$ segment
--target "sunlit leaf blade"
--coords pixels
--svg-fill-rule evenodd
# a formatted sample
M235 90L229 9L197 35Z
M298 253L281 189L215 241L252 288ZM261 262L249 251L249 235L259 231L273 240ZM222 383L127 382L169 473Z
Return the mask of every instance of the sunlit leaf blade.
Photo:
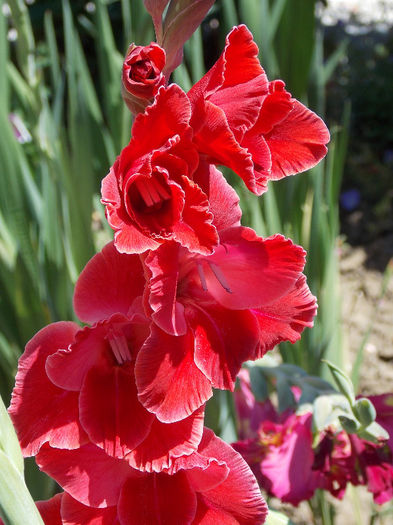
M355 398L354 391L352 383L347 375L342 370L332 363L326 360L324 360L328 367L332 375L337 387L342 394L346 397L352 406L355 402Z
M265 520L265 525L295 525L293 521L282 513L274 510L273 509L269 509L268 515L266 521Z
M16 468L14 464L4 452L0 450L0 515L3 519L5 525L43 525L43 521L28 491L22 476Z
M0 398L0 448L4 453L13 463L17 471L22 475L24 470L23 459L18 440L12 423L1 397Z

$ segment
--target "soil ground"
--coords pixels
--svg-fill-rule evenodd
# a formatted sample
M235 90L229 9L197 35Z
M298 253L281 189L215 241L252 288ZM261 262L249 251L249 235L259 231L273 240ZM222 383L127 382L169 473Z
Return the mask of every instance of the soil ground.
M347 367L349 372L365 338L362 366L361 364L359 390L363 394L379 394L393 391L393 234L377 241L366 247L355 247L345 246L342 251L341 262L341 288L344 347L347 352ZM379 268L386 267L384 272L377 270Z

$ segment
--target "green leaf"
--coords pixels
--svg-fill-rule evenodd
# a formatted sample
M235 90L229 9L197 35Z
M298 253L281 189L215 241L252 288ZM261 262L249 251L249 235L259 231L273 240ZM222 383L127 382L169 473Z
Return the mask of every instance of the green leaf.
M285 411L286 409L295 407L296 403L291 387L290 383L287 377L283 374L277 374L277 380L276 384L278 400L278 409L280 413Z
M349 42L348 38L341 41L336 50L331 54L326 63L323 69L323 73L321 76L321 82L326 83L329 81L333 73L342 59L346 56L348 46Z
M106 119L109 123L110 130L118 149L122 147L120 143L119 131L121 128L121 123L122 113L124 106L121 95L121 86L120 82L123 59L116 47L115 42L107 9L104 0L97 0L95 3L96 7L95 16L95 23L97 30L97 36L95 40L97 51L101 90L103 97L102 103L105 110Z
M339 368L335 365L329 361L323 360L328 366L335 382L339 390L348 400L352 407L355 402L355 398L353 386L351 381L347 375Z
M265 525L295 525L293 521L282 513L271 509L269 509L268 515L266 521L265 520Z
M375 420L376 416L376 411L373 405L369 399L365 398L361 398L356 400L355 404L353 407L353 411L355 415L362 425L367 427L369 425Z
M302 98L306 90L315 41L315 0L309 0L305 3L304 0L291 0L286 2L285 8L279 24L275 41L276 42L277 58L280 65L280 70L281 78L284 78L291 93L297 98Z
M354 419L350 417L343 415L339 415L338 418L340 422L342 427L348 434L352 434L357 433L360 427L359 423Z
M250 379L252 391L257 400L263 402L268 398L268 384L262 369L259 367L250 367L249 370Z
M2 13L0 16L0 82L0 107L4 108L4 110L8 115L9 111L9 96L10 92L8 79L6 74L7 66L9 62L9 43L7 38L8 24L6 17ZM5 4L0 1L0 7Z
M61 76L60 59L56 39L56 34L54 26L52 12L46 11L44 15L44 25L47 45L48 47L49 59L51 78L53 89L56 89L58 85L61 80Z
M360 438L377 443L381 441L381 440L385 440L389 439L389 435L383 427L377 423L373 422L364 429L362 429L357 433Z
M300 381L307 376L307 373L301 368L299 366L288 363L283 363L277 367L277 371L284 374L289 377L292 381L294 380L298 380Z
M1 397L0 398L0 448L9 458L13 463L16 469L22 474L24 469L23 458L15 431L10 418Z
M322 395L316 398L313 405L313 422L317 431L321 431L331 425L337 428L340 427L339 417L343 415L349 417L351 416L351 408L345 396L336 393L334 394L330 394Z
M27 488L22 475L16 468L14 464L1 449L0 452L0 514L4 521L5 525L45 525Z
M35 44L29 13L27 6L23 0L7 0L11 10L14 27L17 29L18 37L15 42L16 50L16 55L19 66L25 78L31 86L35 86L38 79L36 74L35 51Z
M222 14L223 20L224 30L227 34L231 29L232 27L239 24L239 20L237 15L235 1L233 0L221 0L221 4Z

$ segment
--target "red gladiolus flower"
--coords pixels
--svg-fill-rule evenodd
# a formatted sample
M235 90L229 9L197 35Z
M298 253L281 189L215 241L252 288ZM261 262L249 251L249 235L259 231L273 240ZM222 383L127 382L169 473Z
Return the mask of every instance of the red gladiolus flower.
M161 421L169 422L181 420L203 404L212 394L212 388L233 389L236 377L243 362L260 356L279 341L286 339L296 339L304 327L311 324L316 310L315 300L310 293L301 274L304 266L305 251L279 235L266 239L259 238L253 230L239 226L232 226L229 216L221 223L226 226L220 233L220 245L210 257L192 254L175 243L167 243L146 257L145 264L150 273L149 286L146 290L146 305L151 308L151 316L156 326L152 326L151 333L138 354L136 365L136 381L140 400L148 410L154 412ZM210 186L219 185L223 177L212 169ZM223 218L217 202L212 208L215 219ZM238 224L238 216L234 214L233 218ZM221 222L214 222L220 230Z
M140 310L144 278L139 256L120 255L110 243L89 262L80 277L76 288L75 307L85 321L94 322L93 326L81 329L74 323L56 323L41 330L28 344L20 362L10 410L25 455L35 455L45 442L56 448L75 449L90 441L113 457L126 459L133 467L148 471L157 471L170 466L175 458L193 453L201 440L203 428L203 408L179 423L168 425L162 423L139 403L135 383L134 366L137 353L149 333L149 323ZM103 292L102 283L109 287L103 302L97 302Z
M268 180L274 180L306 170L317 164L325 155L327 151L325 145L329 140L329 132L321 119L286 92L282 81L269 82L257 58L258 50L251 34L244 25L233 28L227 37L225 49L217 62L198 83L194 85L188 93L192 106L193 113L191 122L195 135L194 140L199 150L208 156L210 161L228 166L240 176L251 191L259 195L266 191Z
M102 184L102 201L106 206L108 222L115 231L115 245L120 252L131 253L139 253L156 249L165 241L174 240L193 252L206 254L211 253L218 241L217 231L213 225L207 197L191 178L198 165L199 159L197 151L192 142L192 130L189 125L191 110L187 97L177 85L171 85L168 89L161 88L153 105L147 108L144 114L138 115L132 129L133 137L128 146L124 148Z
M157 44L153 42L148 46L137 46L133 44L130 45L123 63L122 76L122 96L133 115L144 111L146 106L152 102L160 87L165 85L166 80L162 71L165 65L165 51Z
M171 469L158 473L144 473L134 469L125 461L108 456L99 448L91 444L85 445L76 450L63 450L44 445L36 458L41 469L53 477L66 491L62 498L61 515L64 522L70 525L81 525L99 518L101 524L140 525L150 525L162 523L178 523L184 525L207 525L213 523L240 525L258 525L264 522L267 512L266 504L260 494L256 481L245 462L233 449L218 438L206 428L197 452L188 457L182 457L175 461Z

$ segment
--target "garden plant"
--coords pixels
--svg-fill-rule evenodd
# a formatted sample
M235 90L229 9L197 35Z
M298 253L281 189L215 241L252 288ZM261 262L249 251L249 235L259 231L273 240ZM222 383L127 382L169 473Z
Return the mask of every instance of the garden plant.
M357 370L351 379L342 371L337 278L338 196L344 161L349 108L345 105L341 125L328 129L323 119L324 87L339 60L340 49L323 65L322 41L316 36L314 2L247 0L247 5L227 0L152 0L120 1L124 58L104 0L88 3L93 16L79 15L79 22L94 43L98 65L89 65L68 0L62 1L62 39L56 31L51 10L45 13L41 49L35 42L35 31L25 2L11 0L0 18L0 62L2 187L0 193L0 280L2 288L0 331L1 394L9 411L0 403L0 516L6 525L137 525L292 524L277 504L309 502L313 523L334 524L334 498L342 499L348 486L365 486L378 506L393 499L393 394L364 397L356 393ZM219 52L205 72L201 24L207 15L210 29L220 20L225 32ZM295 19L303 24L302 38L294 39L291 51L279 39L292 37ZM6 15L10 17L18 35L10 47ZM314 82L307 97L308 77Z

